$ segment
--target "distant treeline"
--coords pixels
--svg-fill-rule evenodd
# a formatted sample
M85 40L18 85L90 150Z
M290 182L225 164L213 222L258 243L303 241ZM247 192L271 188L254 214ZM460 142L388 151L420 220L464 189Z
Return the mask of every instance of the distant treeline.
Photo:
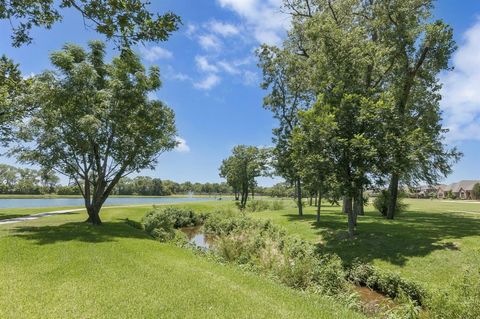
M70 195L80 195L79 188L75 185L61 185L59 177L52 171L31 169L27 168L20 168L4 164L0 164L0 194L47 194ZM138 176L133 178L125 177L117 184L112 193L114 195L131 195L154 196L184 195L189 194L220 195L233 195L233 189L225 183L195 183L189 182L179 183L169 180L165 180L144 176ZM255 191L257 195L264 195L278 197L285 197L293 195L292 189L282 182L272 187L256 187Z

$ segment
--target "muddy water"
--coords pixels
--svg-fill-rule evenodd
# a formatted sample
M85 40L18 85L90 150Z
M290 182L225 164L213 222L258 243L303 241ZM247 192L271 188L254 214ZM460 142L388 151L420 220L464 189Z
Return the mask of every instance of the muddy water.
M360 295L360 299L363 303L364 311L368 314L372 314L370 315L376 314L385 309L391 309L395 307L394 301L386 296L379 293L367 287L361 287L357 286L353 289Z
M180 230L186 234L188 238L189 242L197 247L204 249L208 249L213 246L214 238L212 235L205 234L201 226L196 226L194 227L188 227L180 228Z

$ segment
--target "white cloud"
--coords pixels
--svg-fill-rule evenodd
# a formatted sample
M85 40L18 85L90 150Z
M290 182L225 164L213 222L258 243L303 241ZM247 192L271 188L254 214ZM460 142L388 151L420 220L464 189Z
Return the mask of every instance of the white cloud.
M190 37L191 37L197 32L198 28L196 25L192 24L188 24L187 26L186 35Z
M218 67L219 67L227 73L231 75L233 75L240 74L241 72L236 66L234 63L230 63L224 60L217 62Z
M290 17L280 11L283 1L284 0L216 0L223 8L226 8L232 10L245 20L246 24L252 31L254 37L259 43L276 44L280 44L290 23Z
M187 144L186 140L180 137L176 137L176 142L177 140L178 144L175 149L175 151L182 153L186 153L190 151L190 147Z
M244 71L243 76L245 85L253 85L258 84L259 80L258 74L255 72L254 72L247 70L248 71Z
M182 81L192 80L190 79L192 78L188 75L181 72L176 71L171 65L167 65L164 74L165 74L165 78L173 80Z
M205 90L209 90L216 86L221 82L221 78L217 75L212 73L212 74L207 75L204 79L199 82L194 83L194 87L198 89Z
M206 34L198 37L198 40L201 47L205 50L210 51L210 50L217 51L221 49L222 45L221 41L214 35L212 34Z
M218 67L210 63L206 57L204 56L196 56L195 58L196 64L198 69L205 72L214 72L214 73L218 72Z
M154 46L149 48L143 47L141 47L140 51L145 60L152 62L162 59L169 59L173 57L173 53L166 49L162 48L158 46Z
M448 139L452 141L469 140L480 140L480 34L480 18L476 23L463 34L463 42L459 47L453 58L454 71L446 73L441 76L441 80L443 84L442 94L443 98L441 103L444 114L444 120L446 127L450 129L448 135Z
M207 25L207 28L213 32L220 35L224 37L228 37L237 35L241 32L240 31L238 27L232 24L213 20L214 21L210 21Z

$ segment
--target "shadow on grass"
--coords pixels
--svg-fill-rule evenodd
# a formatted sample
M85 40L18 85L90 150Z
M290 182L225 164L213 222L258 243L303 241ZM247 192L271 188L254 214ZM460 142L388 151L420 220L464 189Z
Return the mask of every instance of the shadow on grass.
M33 241L39 245L53 244L59 242L78 241L92 243L111 242L115 241L119 238L149 239L146 233L121 222L105 222L99 226L93 226L84 222L73 222L55 226L23 227L18 227L14 229L14 236L24 239Z
M454 241L464 237L480 235L480 219L471 217L444 213L406 212L393 221L387 220L370 212L365 216L359 216L355 239L349 241L347 231L347 220L345 215L338 211L334 211L327 208L323 212L320 223L317 223L315 214L306 214L301 217L294 214L284 214L289 221L304 221L310 224L315 233L323 239L319 245L324 251L335 253L341 257L344 262L349 263L357 258L365 262L370 262L376 259L384 260L396 265L404 266L409 257L423 257L437 250L447 250L458 251L463 248Z

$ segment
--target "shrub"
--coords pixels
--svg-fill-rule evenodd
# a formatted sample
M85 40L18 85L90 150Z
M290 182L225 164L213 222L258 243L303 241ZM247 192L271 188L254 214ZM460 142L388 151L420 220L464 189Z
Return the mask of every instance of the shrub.
M155 208L144 216L141 222L143 229L153 237L161 241L167 241L175 239L175 229L185 227L197 226L203 224L206 218L206 214L198 214L189 209L173 207L168 207L161 209Z
M268 210L270 207L268 201L260 200L252 200L246 203L246 210L250 212L256 212Z
M284 209L284 202L280 200L276 200L272 202L272 205L271 209L275 211Z
M399 298L403 293L407 297L420 305L423 305L426 295L425 291L419 284L401 278L398 274L380 269L369 264L361 263L357 261L350 268L348 274L348 278L357 285L366 286L376 291L393 298Z
M301 239L286 235L285 231L269 221L258 221L238 213L236 214L211 214L204 225L205 231L215 233L218 237L213 251L227 261L234 262L273 276L277 278L282 282L291 287L302 289L312 288L327 294L336 294L347 289L346 275L343 269L340 259L336 256L327 255L323 256L318 253L315 245Z
M390 193L386 190L382 190L377 196L373 202L374 207L384 216L386 216L387 215L388 205L390 197ZM407 209L408 205L403 202L404 197L405 199L405 195L402 191L398 195L396 208L395 212L395 216L399 215L401 213Z

